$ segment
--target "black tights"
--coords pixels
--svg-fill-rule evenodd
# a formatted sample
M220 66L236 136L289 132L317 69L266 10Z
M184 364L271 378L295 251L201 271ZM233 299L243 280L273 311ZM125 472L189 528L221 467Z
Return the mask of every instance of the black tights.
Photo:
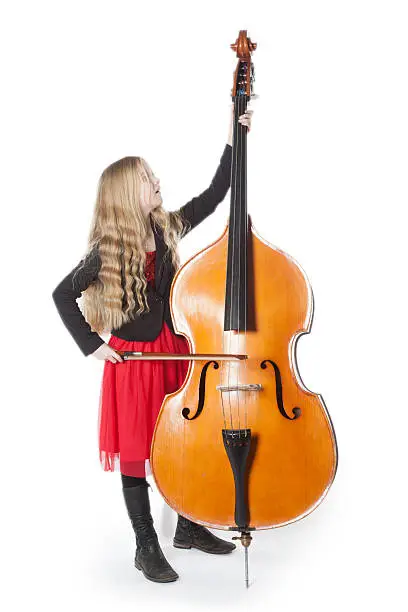
M121 475L121 476L123 488L127 488L136 486L138 485L147 483L147 481L145 477L134 477L122 474Z

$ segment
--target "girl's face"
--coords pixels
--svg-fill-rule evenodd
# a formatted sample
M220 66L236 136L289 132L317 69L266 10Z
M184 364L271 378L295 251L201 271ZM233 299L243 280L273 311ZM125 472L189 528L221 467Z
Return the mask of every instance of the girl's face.
M162 204L162 198L160 192L160 181L154 174L148 164L144 162L141 169L141 183L140 206L143 213L147 218L151 211Z

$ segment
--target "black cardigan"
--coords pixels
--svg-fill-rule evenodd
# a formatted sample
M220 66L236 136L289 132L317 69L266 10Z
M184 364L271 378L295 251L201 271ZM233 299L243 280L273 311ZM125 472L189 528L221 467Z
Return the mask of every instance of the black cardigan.
M57 286L51 294L62 320L84 355L92 353L105 342L89 325L82 314L76 301L84 290L97 278L101 265L99 251L95 250L86 256ZM174 332L169 303L170 290L175 271L168 256L164 259L166 247L161 230L152 224L156 247L155 282L155 290L148 282L147 295L150 312L137 316L117 329L110 330L112 334L128 341L152 341L159 335L164 319L170 328ZM198 196L189 201L177 211L189 222L188 229L184 231L183 237L213 212L219 203L223 201L230 186L232 147L226 144L217 170L209 187Z

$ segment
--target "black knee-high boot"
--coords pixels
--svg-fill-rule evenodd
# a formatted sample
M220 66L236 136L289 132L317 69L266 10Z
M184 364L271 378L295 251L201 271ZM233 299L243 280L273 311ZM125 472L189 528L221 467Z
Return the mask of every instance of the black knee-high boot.
M172 568L166 559L159 544L157 535L153 525L153 519L151 515L148 491L149 484L146 482L133 487L123 487L123 493L129 517L136 536L136 550L134 563L136 568L142 571L145 577L150 580L156 582L169 582L177 580L179 576Z

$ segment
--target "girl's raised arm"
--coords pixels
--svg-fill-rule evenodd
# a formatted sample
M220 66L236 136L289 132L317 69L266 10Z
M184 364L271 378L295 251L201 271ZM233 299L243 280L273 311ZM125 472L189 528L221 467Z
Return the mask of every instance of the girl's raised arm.
M231 169L232 149L231 145L226 144L218 167L209 187L199 195L193 198L177 211L187 223L183 233L183 237L214 211L219 203L223 201L230 186L231 178Z

